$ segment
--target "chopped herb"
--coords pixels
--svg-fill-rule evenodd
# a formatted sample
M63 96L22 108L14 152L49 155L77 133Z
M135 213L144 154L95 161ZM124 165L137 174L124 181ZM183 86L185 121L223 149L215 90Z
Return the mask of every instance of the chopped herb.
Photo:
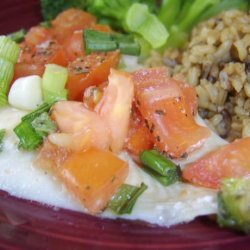
M138 198L147 188L147 186L143 183L142 182L140 187L138 187L127 184L122 185L118 192L117 193L112 199L109 203L108 207L115 213L120 215L125 214L130 214Z

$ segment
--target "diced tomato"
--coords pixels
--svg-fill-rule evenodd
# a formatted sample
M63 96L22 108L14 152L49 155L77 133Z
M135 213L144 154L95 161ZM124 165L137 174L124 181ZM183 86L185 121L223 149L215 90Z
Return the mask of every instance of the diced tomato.
M22 77L32 75L37 75L42 76L45 69L43 65L31 64L23 62L22 62L15 64L15 68L13 80L14 81L19 78Z
M83 95L84 91L87 87L95 85L97 86L107 81L111 68L116 68L119 62L120 54L117 50L113 52L103 53L93 53L82 58L78 59L73 62L69 63L68 70L69 68L69 78L67 83L68 95L69 100L74 100L83 101Z
M134 93L134 86L130 75L131 74L112 69L109 78L108 85L101 100L98 104L95 109L100 115L109 125L111 132L112 141L111 144L111 148L113 152L118 152L122 149L125 142L125 138L127 137L130 115Z
M138 108L145 119L149 128L156 139L155 144L159 150L167 152L172 157L180 157L189 153L201 146L210 134L209 130L207 128L199 126L195 121L193 115L195 110L196 102L193 103L194 99L193 91L186 86L185 84L170 78L166 72L164 74L164 68L143 70L134 73L133 80L135 84L135 93L138 105ZM190 96L186 95L191 92Z
M143 118L134 104L132 114L130 121L128 136L126 140L125 147L125 148L131 155L136 161L139 161L139 154L145 150L148 150L153 148L154 143L154 139L148 128L145 126L145 122Z
M121 160L111 152L93 148L92 148L82 152L74 153L64 162L60 168L57 168L58 175L72 193L74 193L89 211L90 213L95 214L100 213L107 205L109 201L119 188L124 182L128 174L128 168L127 163Z
M96 18L92 15L88 13L78 9L74 9L73 8L65 10L61 13L52 21L53 31L57 39L61 42L65 40L65 38L66 38L72 35L74 31L79 30L83 30L87 28L89 28L95 24L96 20Z
M48 40L51 40L52 38L52 34L50 29L48 29L38 26L37 26L29 29L29 30L25 36L25 41L28 45L33 46L37 45Z
M42 75L45 68L45 64L51 63L52 64L57 64L63 66L67 66L68 62L66 55L62 46L58 44L58 42L54 40L49 40L35 46L30 46L26 43L21 44L22 52L18 60L18 62L15 66L15 79L19 77L25 76L33 74Z
M108 149L111 142L110 130L107 122L101 119L99 115L85 108L83 103L79 102L67 101L62 101L56 103L53 107L51 116L57 125L60 132L67 135L61 135L59 134L48 137L55 143L66 148L76 151L83 150L90 147L95 147L103 149Z
M68 151L63 148L58 147L47 141L46 141L41 149L35 162L36 165L49 171L51 171L59 177L59 178L66 186L83 204L89 211L90 213L95 214L100 213L107 205L109 201L119 188L124 182L128 174L128 168L127 163L121 160L111 152L95 148L91 148L85 151L77 152L72 152Z
M227 178L231 178L250 177L250 156L249 152L250 144L250 138L243 138L235 141L216 150L209 153L195 162L188 165L183 171L183 177L188 181L194 184L210 188L219 189L223 179Z
M67 56L70 61L74 61L75 60L79 57L83 57L85 55L84 42L83 36L83 32L82 30L78 30L73 32L72 36L71 36L67 38L64 44L65 51Z

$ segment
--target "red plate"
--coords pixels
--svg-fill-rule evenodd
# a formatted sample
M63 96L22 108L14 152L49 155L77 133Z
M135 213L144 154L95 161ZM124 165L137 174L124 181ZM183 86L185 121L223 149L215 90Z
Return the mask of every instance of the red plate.
M0 190L0 249L11 249L125 249L153 249L181 249L185 250L206 249L249 249L250 237L228 230L219 229L215 222L207 217L200 218L191 223L172 227L169 229L151 225L136 221L114 220L102 219L76 212L60 209L56 209L33 202L13 197ZM22 28L27 28L41 21L40 9L38 0L0 0L0 34L6 34Z

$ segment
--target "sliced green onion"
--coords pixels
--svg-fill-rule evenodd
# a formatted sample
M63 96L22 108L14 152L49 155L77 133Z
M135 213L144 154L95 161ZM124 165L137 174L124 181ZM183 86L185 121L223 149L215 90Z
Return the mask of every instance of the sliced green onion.
M111 41L112 39L110 33L106 32L103 32L91 29L88 29L84 30L84 37L86 41Z
M6 36L0 36L0 58L7 60L12 63L16 63L20 53L20 49L18 45L8 37Z
M123 214L130 214L138 198L147 188L147 187L143 182L140 187L138 187L127 184L122 185L118 192L117 193L112 199L109 203L108 207L115 213L120 215Z
M3 148L3 142L6 132L6 130L4 129L0 129L0 152L2 152Z
M122 54L133 55L139 55L140 53L140 47L139 43L130 43L120 42L118 47Z
M13 63L12 63L7 60L0 58L0 92L6 94L8 94L7 93L9 89L10 84L13 78L14 72L14 67Z
M45 71L42 78L42 86L44 101L47 102L51 102L61 100L66 100L67 98L67 91L65 88L66 83L68 78L68 72L67 68L54 64L47 64L46 67Z
M45 103L41 105L37 108L37 109L30 113L22 117L22 121L27 121L31 123L31 122L45 112L49 112L50 109L53 104L54 103L47 104L49 103Z
M22 122L14 128L14 131L15 133L18 137L20 141L19 142L19 148L26 150L31 151L35 149L43 142L43 138L38 134L32 126L31 123L27 121L24 121Z
M93 51L104 51L102 52L112 51L117 49L117 45L115 41L104 41L106 40L102 41L90 41L86 40L86 49L87 53L89 53Z
M25 29L20 29L20 30L10 34L8 36L11 40L17 43L19 43L23 41L27 32Z
M23 117L21 123L17 125L14 129L15 134L18 136L19 140L19 148L30 151L34 150L39 147L42 143L45 136L46 136L50 133L55 131L56 128L54 123L49 119L48 113L52 105L53 104L50 104L44 103L34 111L27 115Z
M176 22L176 17L177 19L178 15L180 12L182 1L180 0L163 0L161 6L161 7L157 15L160 20L168 29Z
M135 42L133 37L130 35L125 35L117 33L111 33L103 32L89 29L85 29L84 32L85 46L87 53L90 53L94 51L104 51L102 52L112 51L118 49L120 49L121 53L125 54L134 55L139 55L140 53L140 47L139 43Z
M144 170L149 174L155 178L165 186L170 185L180 180L181 174L180 167L176 165L171 161L157 151L155 150L146 150L148 151L143 151L140 155L140 159L142 162L144 166Z
M157 17L149 11L148 6L144 4L134 3L129 9L126 16L126 24L127 28L129 31L134 32L142 36L145 40L149 42L153 49L158 48L159 48L165 44L169 35L168 32L165 27Z
M32 121L31 124L32 126L35 130L37 134L44 138L45 137L49 134L54 132L56 131L56 127L55 123L51 120L48 114L48 113L45 112L43 113Z

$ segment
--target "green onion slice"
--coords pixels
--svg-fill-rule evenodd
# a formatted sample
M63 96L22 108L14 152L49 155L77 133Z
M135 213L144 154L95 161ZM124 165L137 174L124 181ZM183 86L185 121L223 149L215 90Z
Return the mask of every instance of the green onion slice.
M128 184L123 184L117 193L112 199L109 203L108 207L115 213L120 215L125 214L130 214L138 198L147 188L147 187L143 182L140 187L133 186Z
M171 160L168 159L157 151L155 150L145 150L147 151L143 151L140 155L140 159L144 166L144 170L149 174L156 179L165 186L171 185L177 181L179 181L181 177L181 173L180 168L179 166L174 164Z
M44 99L45 102L54 102L60 100L66 100L67 98L67 91L65 88L66 83L68 78L68 72L67 68L54 64L47 64L46 67L45 71L42 78L42 87Z
M12 63L16 63L20 53L20 49L18 45L8 37L6 36L1 35L3 36L0 36L0 58L7 60Z
M13 41L17 43L19 43L23 41L27 32L25 29L19 29L21 30L12 33L7 36Z

